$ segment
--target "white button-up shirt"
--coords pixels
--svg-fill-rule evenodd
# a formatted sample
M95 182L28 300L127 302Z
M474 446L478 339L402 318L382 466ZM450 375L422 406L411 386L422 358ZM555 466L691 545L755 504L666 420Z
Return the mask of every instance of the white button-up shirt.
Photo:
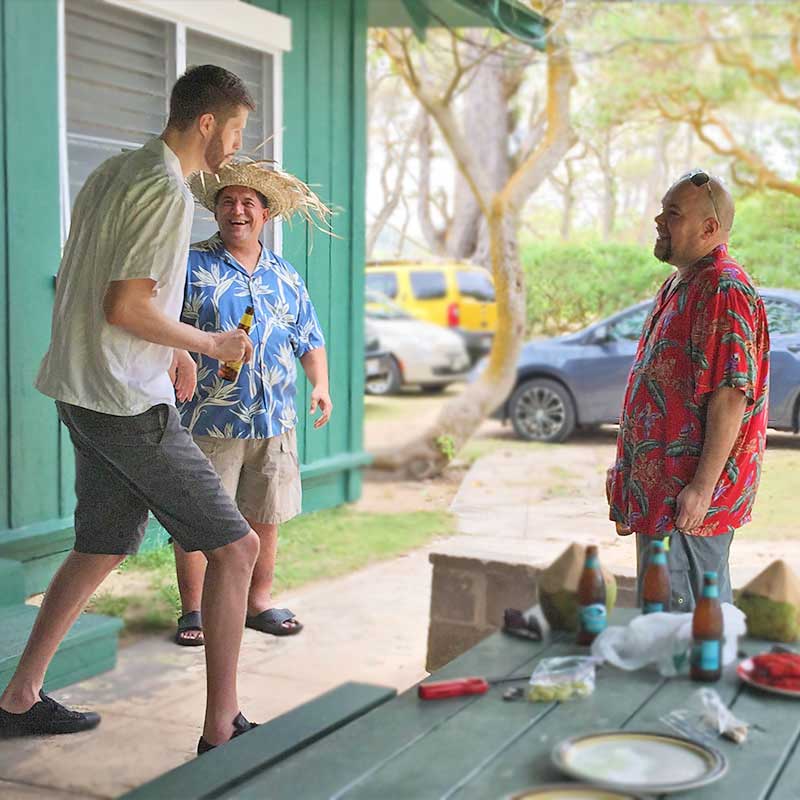
M174 390L167 373L173 354L172 348L150 343L106 322L102 302L109 282L133 279L150 279L156 282L155 304L170 318L178 320L181 312L194 203L186 185L178 156L158 137L139 149L108 159L88 177L75 202L70 231L58 274L50 347L42 362L36 384L41 392L60 401L105 413L123 416L136 415L159 403L175 404Z

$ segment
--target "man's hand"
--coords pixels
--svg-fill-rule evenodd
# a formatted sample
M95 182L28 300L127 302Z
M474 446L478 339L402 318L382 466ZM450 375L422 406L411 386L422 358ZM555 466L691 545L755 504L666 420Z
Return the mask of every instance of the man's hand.
M247 363L251 360L253 352L253 345L247 333L238 328L234 330L209 334L212 338L212 349L207 354L221 362L240 361Z
M713 486L710 490L701 490L692 483L688 483L678 495L676 501L676 511L675 524L678 531L690 532L702 526L711 503L713 492Z
M173 350L173 359L169 371L170 378L175 388L176 398L179 402L184 402L192 398L195 392L197 375L195 362L187 351L178 349Z
M318 408L321 412L321 416L314 421L314 428L317 429L322 427L329 421L333 407L328 390L317 387L312 390L309 413L313 416L316 412Z

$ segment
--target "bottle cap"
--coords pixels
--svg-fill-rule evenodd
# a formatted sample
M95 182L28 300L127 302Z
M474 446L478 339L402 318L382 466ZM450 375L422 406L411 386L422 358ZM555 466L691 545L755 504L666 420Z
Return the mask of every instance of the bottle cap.
M718 578L717 577L717 571L705 571L704 574L704 580L716 582Z
M664 541L658 539L654 539L651 543L651 548L657 552L661 552L665 550Z

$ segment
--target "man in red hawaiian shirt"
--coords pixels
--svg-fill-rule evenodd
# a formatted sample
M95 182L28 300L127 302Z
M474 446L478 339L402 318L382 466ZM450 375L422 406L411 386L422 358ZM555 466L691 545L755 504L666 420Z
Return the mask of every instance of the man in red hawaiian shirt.
M746 273L728 254L727 243L734 216L734 202L722 183L699 169L678 180L665 195L656 221L655 257L678 268L662 285L644 328L626 390L619 429L616 461L608 473L607 490L611 516L620 534L636 533L640 585L652 538L670 537L669 563L672 585L672 611L691 611L701 590L704 570L718 572L721 601L732 601L728 557L734 531L749 521L759 481L766 436L769 338L764 305Z

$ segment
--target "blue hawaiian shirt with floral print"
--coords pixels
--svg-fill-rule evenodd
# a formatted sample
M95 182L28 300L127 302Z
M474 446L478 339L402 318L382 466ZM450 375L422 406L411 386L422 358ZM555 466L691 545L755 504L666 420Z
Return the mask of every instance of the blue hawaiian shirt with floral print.
M222 331L236 328L247 306L254 306L254 319L250 334L254 349L252 361L244 365L235 384L217 376L219 362L209 356L194 354L197 365L197 389L192 399L177 406L184 424L193 434L227 438L269 438L294 428L298 420L296 409L296 360L311 350L324 346L324 338L317 316L302 278L290 264L264 247L257 265L251 275L227 250L217 234L206 241L191 245L189 255L182 321L205 331Z

